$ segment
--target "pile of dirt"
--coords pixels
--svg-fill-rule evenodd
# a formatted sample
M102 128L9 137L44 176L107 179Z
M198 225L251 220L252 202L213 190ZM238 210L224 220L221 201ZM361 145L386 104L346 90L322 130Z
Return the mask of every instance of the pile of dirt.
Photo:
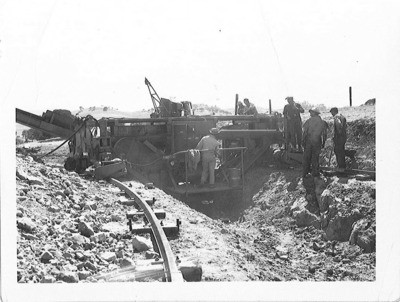
M311 180L316 182L317 202L322 214L316 214L309 210L309 204L312 199L308 196L306 187L298 177L300 171L294 171L270 172L266 183L253 198L254 205L245 211L244 216L245 223L237 223L236 227L245 230L258 230L256 238L251 244L255 246L254 250L263 250L270 262L256 265L265 271L271 271L282 280L375 280L375 202L374 197L375 183L371 181L363 182L355 179L323 178Z

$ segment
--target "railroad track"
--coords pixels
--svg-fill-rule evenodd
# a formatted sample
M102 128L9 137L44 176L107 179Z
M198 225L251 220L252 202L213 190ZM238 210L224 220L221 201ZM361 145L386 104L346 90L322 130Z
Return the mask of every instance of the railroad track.
M132 190L124 184L119 181L115 179L111 178L110 182L117 187L135 201L135 203L139 206L145 217L150 224L151 230L152 235L157 246L157 248L162 259L163 260L158 263L162 263L164 268L164 276L163 280L167 282L183 282L184 280L181 272L178 268L176 262L176 258L174 255L170 246L162 225L160 223L155 213L149 205L147 201L142 198ZM132 232L132 228L130 224L130 229Z

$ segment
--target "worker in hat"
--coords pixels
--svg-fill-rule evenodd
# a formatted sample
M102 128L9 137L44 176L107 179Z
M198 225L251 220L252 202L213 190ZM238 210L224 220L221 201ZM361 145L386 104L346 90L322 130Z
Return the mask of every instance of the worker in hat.
M293 148L301 152L302 150L301 142L302 138L302 122L301 118L300 113L304 113L304 110L302 106L294 101L293 97L289 96L284 99L289 103L284 106L283 115L284 119L286 147L289 151Z
M243 115L245 112L245 108L244 104L240 101L239 100L238 105L237 111L238 115Z
M320 112L317 108L313 108L309 110L310 114L310 118L304 123L302 141L304 149L303 162L303 172L302 174L303 178L307 176L311 171L313 176L319 176L319 157L321 150L325 145L327 137L327 125L320 116Z
M243 101L245 106L244 107L244 114L247 115L257 115L258 113L258 112L254 104L250 102L248 98L245 98Z
M339 113L337 107L334 107L329 110L334 119L334 132L333 137L334 151L338 167L338 171L344 171L346 167L345 158L345 145L347 138L347 124L346 119L343 115Z
M209 135L204 136L199 142L196 147L197 150L200 150L201 154L202 165L201 186L203 186L209 177L209 183L210 187L215 187L215 174L216 158L217 154L219 146L220 148L220 143L215 137L219 132L217 128L212 128Z

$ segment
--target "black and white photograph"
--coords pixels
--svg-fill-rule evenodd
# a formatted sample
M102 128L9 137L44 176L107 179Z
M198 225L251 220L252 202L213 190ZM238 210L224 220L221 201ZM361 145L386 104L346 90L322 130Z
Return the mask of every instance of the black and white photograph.
M400 301L399 188L399 170L400 24L400 5L396 0L304 1L251 0L247 1L182 1L74 0L0 1L0 97L2 110L1 127L1 298L5 301Z

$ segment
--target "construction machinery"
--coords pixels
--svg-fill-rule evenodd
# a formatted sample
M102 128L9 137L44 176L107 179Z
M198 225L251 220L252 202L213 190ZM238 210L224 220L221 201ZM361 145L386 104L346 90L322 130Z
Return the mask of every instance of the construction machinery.
M84 119L75 117L69 120L65 116L47 111L41 117L16 108L17 122L69 140L70 155L66 162L66 168L82 171L91 165L103 166L114 163L118 159L125 163L128 172L147 182L152 182L159 187L173 192L187 195L201 192L239 190L243 188L244 173L259 160L265 159L266 154L272 155L271 146L283 144L282 117L276 114L260 114L256 116L234 115L212 115L200 116L194 115L190 102L175 103L167 99L160 98L148 80L145 79L154 107L154 111L149 118L102 118L98 120L88 117ZM201 163L196 166L192 165L190 155L202 137L209 134L209 130L216 127L220 130L217 137L222 143L216 169L216 186L212 188L201 188L196 185L200 182ZM107 171L103 171L98 174L107 177Z

